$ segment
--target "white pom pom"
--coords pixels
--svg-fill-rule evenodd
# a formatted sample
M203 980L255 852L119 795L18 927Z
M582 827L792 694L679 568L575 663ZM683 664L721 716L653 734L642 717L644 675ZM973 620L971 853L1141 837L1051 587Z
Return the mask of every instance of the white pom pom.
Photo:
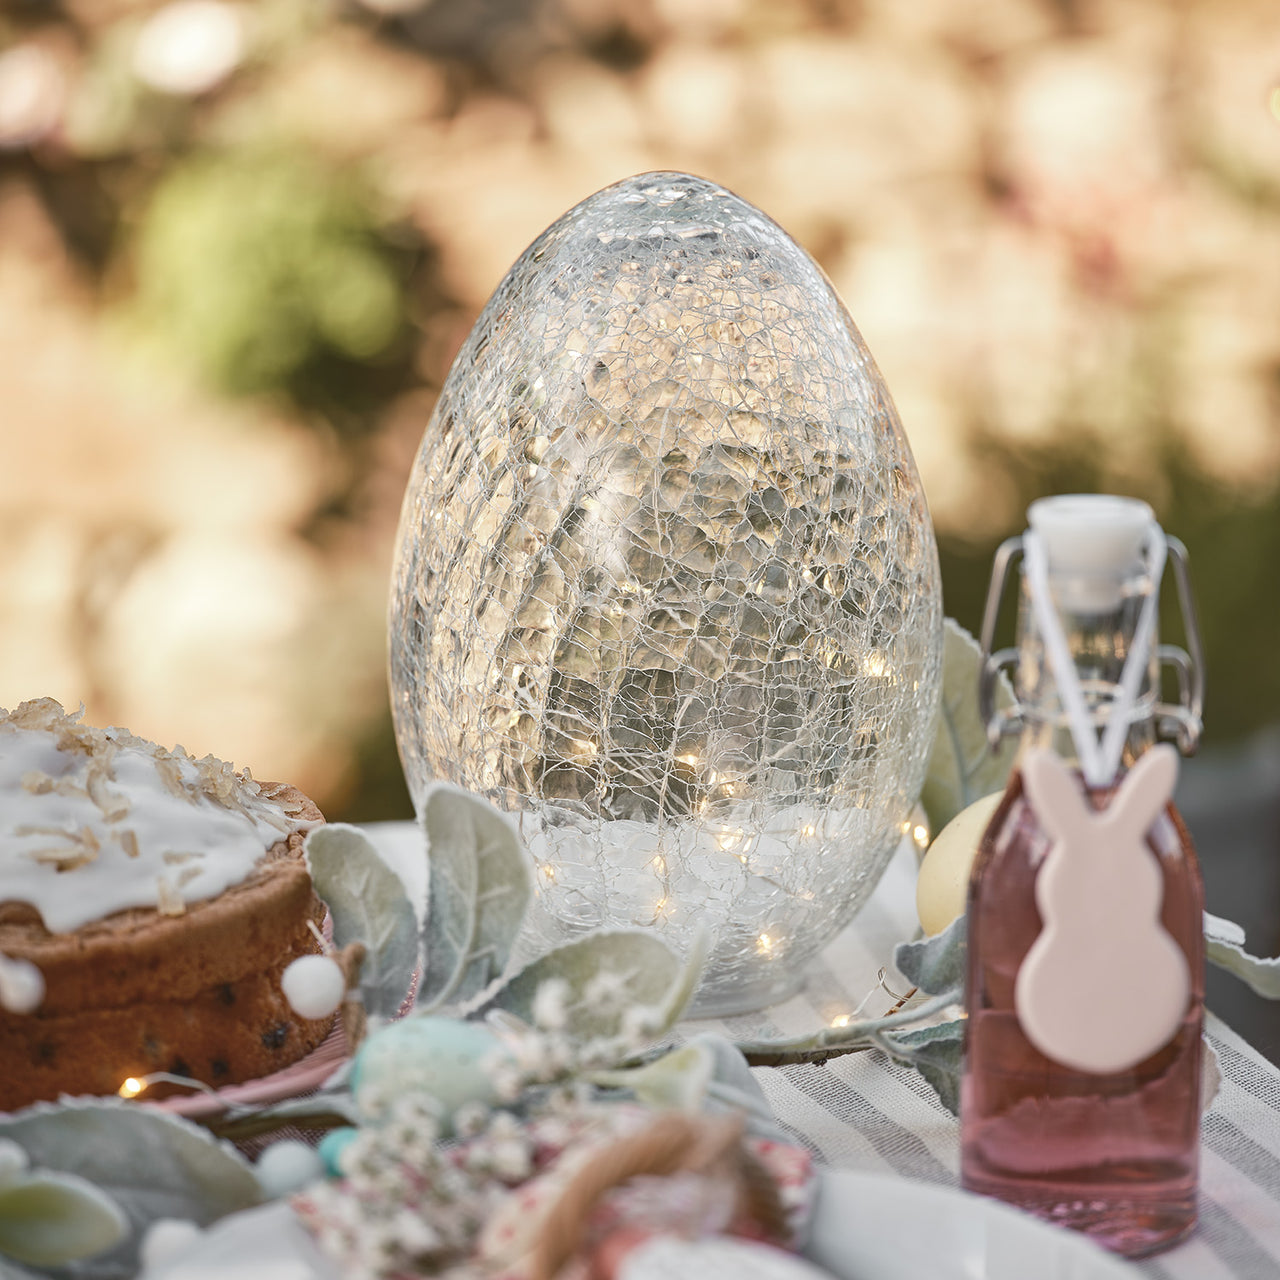
M182 1219L162 1218L152 1222L146 1230L139 1248L139 1258L145 1271L161 1268L191 1247L203 1234L201 1228L193 1221Z
M34 1012L42 1002L45 992L45 983L42 973L36 965L26 959L16 959L0 955L0 1006L12 1013L27 1014Z
M298 958L289 964L282 974L281 988L293 1011L305 1019L319 1019L333 1014L341 1003L345 992L345 978L338 964L327 956L309 955Z
M325 1176L325 1166L319 1155L303 1142L285 1139L268 1146L259 1156L254 1170L264 1194L273 1199L287 1195Z
M29 1165L29 1159L24 1149L15 1141L5 1138L0 1138L0 1185L12 1180L26 1171Z

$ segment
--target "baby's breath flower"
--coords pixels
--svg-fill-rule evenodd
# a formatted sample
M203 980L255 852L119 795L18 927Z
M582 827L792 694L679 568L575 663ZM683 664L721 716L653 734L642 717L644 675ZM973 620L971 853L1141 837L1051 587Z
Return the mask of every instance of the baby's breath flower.
M367 1083L361 1085L354 1096L359 1110L363 1116L376 1120L385 1116L392 1108L398 1099L376 1083Z
M439 1250L443 1243L439 1232L422 1217L406 1209L401 1209L395 1215L391 1224L398 1247L410 1257L419 1257Z
M493 1143L490 1148L490 1169L495 1176L505 1183L518 1184L531 1176L533 1170L532 1161L532 1153L527 1143L516 1140L506 1140Z
M495 1092L501 1101L510 1103L518 1100L525 1087L525 1080L523 1075L513 1063L500 1069L495 1069L491 1074L491 1081L494 1086Z
M539 984L532 1005L532 1014L535 1026L541 1030L554 1032L564 1030L568 1020L568 1009L569 985L564 979L555 978L546 980Z
M632 1005L624 1011L621 1021L622 1034L629 1041L638 1045L645 1042L661 1029L665 1020L660 1010L653 1006L643 1005Z
M438 1099L429 1093L419 1090L406 1093L396 1098L389 1108L389 1115L392 1122L413 1127L426 1134L434 1141L440 1136L443 1108Z
M454 1114L453 1121L454 1130L459 1138L471 1138L483 1132L489 1121L491 1114L490 1108L480 1101L471 1101L461 1105Z
M585 1005L605 1012L629 1005L628 979L626 975L610 970L602 970L589 979L584 989L583 997Z

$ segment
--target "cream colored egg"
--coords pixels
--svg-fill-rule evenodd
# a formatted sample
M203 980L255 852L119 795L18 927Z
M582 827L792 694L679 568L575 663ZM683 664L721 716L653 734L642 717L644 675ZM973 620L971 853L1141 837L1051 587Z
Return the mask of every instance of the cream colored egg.
M970 874L980 841L1004 793L996 792L973 803L954 817L932 842L920 868L916 891L917 909L923 930L930 935L940 933L959 915L965 911Z

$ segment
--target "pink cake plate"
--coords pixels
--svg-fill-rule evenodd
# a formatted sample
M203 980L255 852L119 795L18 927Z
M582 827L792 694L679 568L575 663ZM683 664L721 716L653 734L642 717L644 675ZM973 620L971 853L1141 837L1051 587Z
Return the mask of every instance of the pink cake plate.
M193 1119L212 1116L241 1105L259 1105L302 1096L315 1090L349 1058L349 1047L339 1020L335 1020L333 1029L325 1040L307 1056L272 1075L210 1091L200 1089L186 1095L173 1095L157 1101L138 1100L138 1104Z

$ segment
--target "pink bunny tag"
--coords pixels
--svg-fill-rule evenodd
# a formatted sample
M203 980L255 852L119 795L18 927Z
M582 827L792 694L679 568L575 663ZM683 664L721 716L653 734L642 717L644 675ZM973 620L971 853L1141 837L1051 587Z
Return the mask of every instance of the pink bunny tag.
M1174 748L1162 744L1144 754L1121 783L1105 809L1095 812L1076 778L1051 751L1037 750L1027 754L1021 769L1027 797L1052 844L1037 875L1034 893L1043 928L1019 968L1014 991L1016 1014L1029 1041L1047 1057L1071 1069L1097 1074L1122 1073L1169 1043L1187 1013L1192 992L1190 969L1182 950L1160 922L1164 884L1160 864L1145 840L1148 829L1171 801L1179 762Z

